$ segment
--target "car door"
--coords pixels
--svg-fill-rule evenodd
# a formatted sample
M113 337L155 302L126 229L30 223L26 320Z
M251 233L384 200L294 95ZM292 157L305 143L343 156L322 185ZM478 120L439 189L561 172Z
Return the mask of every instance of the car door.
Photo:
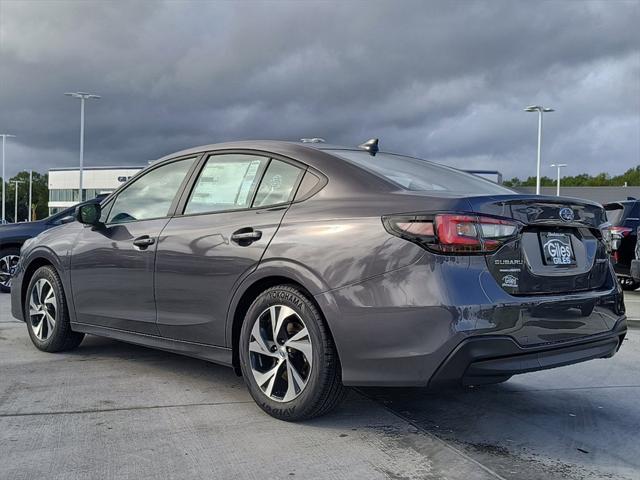
M183 158L151 168L118 192L116 197L108 202L102 213L103 228L85 226L78 236L71 253L70 273L74 306L78 322L149 334L157 334L156 314L153 285L154 266L158 236L169 220L169 216L175 208L179 195L196 163L196 158Z
M238 282L255 268L278 227L304 172L304 166L253 154L241 153L211 154L202 160L202 168L190 192L185 192L183 213L172 218L161 234L157 252L155 283L158 326L161 335L175 339L221 346L225 345L225 321L230 298Z

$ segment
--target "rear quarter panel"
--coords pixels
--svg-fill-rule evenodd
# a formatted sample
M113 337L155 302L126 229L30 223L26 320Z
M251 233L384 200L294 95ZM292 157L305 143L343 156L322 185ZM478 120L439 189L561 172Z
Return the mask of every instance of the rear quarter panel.
M279 229L264 255L263 263L278 260L285 260L302 265L320 279L326 290L334 289L388 272L414 263L425 255L425 249L388 233L382 224L382 216L412 212L429 212L453 210L464 211L470 209L467 201L460 198L443 198L424 195L411 195L401 192L372 194L368 192L357 192L349 195L342 191L335 193L330 187L306 201L292 204L284 217ZM316 289L313 294L321 292Z

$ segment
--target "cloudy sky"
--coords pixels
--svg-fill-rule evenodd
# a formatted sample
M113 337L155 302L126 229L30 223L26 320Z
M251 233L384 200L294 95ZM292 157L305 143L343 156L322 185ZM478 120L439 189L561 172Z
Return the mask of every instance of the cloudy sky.
M507 177L535 175L537 116L521 111L525 105L538 103L558 110L544 117L543 173L552 175L551 162L569 163L568 174L607 172L616 174L640 163L640 0L566 1L411 2L407 1L274 2L152 1L0 1L0 132L16 134L7 147L7 173L30 168L37 170L77 164L80 101L62 96L64 92L81 90L102 95L86 107L86 165L136 165L186 147L235 139L260 138L296 140L302 137L322 136L332 143L355 145L371 137L380 137L383 149L417 155L459 167L500 169Z

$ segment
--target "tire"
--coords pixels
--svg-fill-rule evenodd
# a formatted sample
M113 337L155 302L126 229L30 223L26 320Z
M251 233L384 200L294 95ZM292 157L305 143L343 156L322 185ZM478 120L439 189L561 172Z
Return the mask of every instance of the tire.
M637 290L640 286L640 282L638 282L628 277L619 277L619 282L621 286L624 291L632 291Z
M10 247L8 248L0 249L0 292L6 293L10 293L11 289L11 276L13 273L13 269L18 262L20 253L20 248L14 247Z
M28 286L24 305L26 321L29 335L36 348L46 352L59 352L73 349L80 345L84 337L83 333L75 332L71 330L66 300L62 283L58 274L52 266L44 266L36 270Z
M277 419L288 421L299 421L324 415L336 407L345 396L347 389L342 385L340 363L330 332L321 314L313 303L297 288L291 285L279 285L266 290L257 297L248 310L242 326L239 342L239 357L243 376L251 395L260 408ZM273 326L280 326L274 338Z

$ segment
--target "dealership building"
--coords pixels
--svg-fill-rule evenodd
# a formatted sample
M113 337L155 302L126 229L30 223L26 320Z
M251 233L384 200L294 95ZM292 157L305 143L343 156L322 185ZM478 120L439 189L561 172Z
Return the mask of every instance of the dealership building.
M48 171L49 200L48 205L49 214L53 214L77 204L80 200L79 189L79 168L74 167L70 168L53 168ZM83 181L84 199L90 199L100 194L112 192L143 168L139 166L129 166L125 167L83 167Z

